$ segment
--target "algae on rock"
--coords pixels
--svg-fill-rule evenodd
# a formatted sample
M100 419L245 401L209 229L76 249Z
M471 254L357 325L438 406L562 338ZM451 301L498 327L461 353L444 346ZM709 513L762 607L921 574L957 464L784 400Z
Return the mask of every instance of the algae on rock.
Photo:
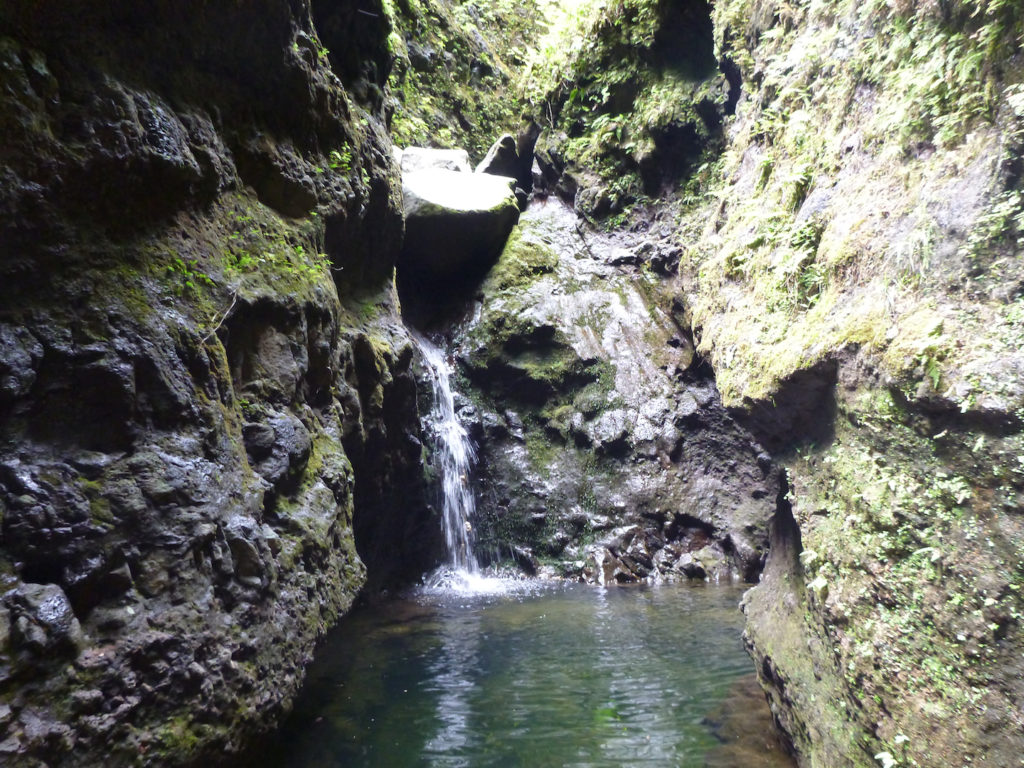
M349 606L370 575L386 583L429 565L433 525L423 496L411 348L400 324L391 280L402 232L401 194L382 111L386 28L382 6L364 17L352 7L265 0L252 4L110 2L85 18L67 3L6 2L0 9L0 116L4 138L0 175L0 500L2 601L0 615L0 735L6 765L193 764L237 751L278 720L297 690L316 641ZM374 366L363 365L362 349L375 337L393 349Z

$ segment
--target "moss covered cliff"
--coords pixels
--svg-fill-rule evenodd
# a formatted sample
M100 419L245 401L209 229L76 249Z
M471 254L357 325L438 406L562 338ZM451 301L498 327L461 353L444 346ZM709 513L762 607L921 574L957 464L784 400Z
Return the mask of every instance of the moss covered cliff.
M422 573L436 537L423 497L411 345L397 317L392 268L402 237L401 196L384 114L390 28L382 6L364 14L347 5L269 0L260 3L116 2L83 9L76 3L5 2L0 10L0 573L0 761L7 765L180 764L230 752L275 722L296 691L317 638L347 609L369 575L382 581Z
M479 322L458 328L463 377L476 402L463 410L485 443L483 536L518 546L517 559L586 574L595 542L617 558L607 577L761 569L767 515L774 513L766 571L746 599L747 641L775 713L805 766L1010 766L1023 754L1024 269L1020 257L1024 227L1024 12L1012 0L594 0L560 15L548 3L421 0L109 3L86 14L75 4L8 1L0 9L0 751L10 765L188 763L237 749L275 722L298 686L315 642L370 578L382 586L423 572L438 535L426 498L412 349L399 319L393 277L404 224L392 143L467 147L474 157L524 116L543 126L534 179L539 197L558 194L617 241L583 231L579 258L549 253L550 232L523 228L482 289ZM648 367L651 392L630 393L630 371ZM635 347L625 356L601 334L616 330Z
M749 642L775 710L807 765L1013 765L1022 751L1021 627L1024 533L1022 522L1022 375L1021 161L1024 15L1016 3L720 0L714 4L637 2L603 3L589 21L592 40L563 64L552 90L556 190L574 193L557 172L588 176L593 193L573 195L578 208L593 215L592 199L608 198L603 214L639 200L633 216L616 218L679 248L678 274L671 279L702 354L711 362L722 399L789 471L789 491L776 516L768 571L746 600ZM720 133L701 135L698 157L656 195L623 194L610 167L643 177L644 152L634 137L653 136L658 122L634 106L658 95L664 69L639 54L683 13L699 14L725 83ZM615 88L636 67L629 120L616 119ZM686 113L670 96L649 114ZM709 67L694 94L709 93L716 74Z

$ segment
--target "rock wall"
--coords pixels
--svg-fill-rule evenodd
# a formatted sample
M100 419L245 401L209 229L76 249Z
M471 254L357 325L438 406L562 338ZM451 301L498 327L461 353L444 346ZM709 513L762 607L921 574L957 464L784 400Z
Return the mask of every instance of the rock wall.
M6 2L0 10L0 435L0 759L6 765L188 764L229 753L275 722L296 691L317 638L346 610L371 573L381 587L425 568L437 536L422 494L421 453L410 345L398 318L392 270L403 232L399 190L384 119L389 25L382 6L365 15L346 5L264 0L257 3L203 2L109 3L84 11L73 3Z
M748 639L777 716L794 738L804 765L1010 765L1022 751L1021 627L1024 529L1021 518L1021 327L1019 235L1021 12L1004 4L908 3L875 10L835 2L790 11L773 2L720 3L714 8L718 51L736 64L745 88L712 191L717 201L696 209L679 234L691 247L679 285L691 304L699 347L710 355L724 398L789 466L791 511L777 520L767 577L747 598Z
M779 470L723 408L709 370L695 354L689 332L658 306L659 277L636 270L636 263L649 243L580 230L574 213L557 200L529 207L480 291L481 300L454 331L452 345L460 365L461 414L479 448L476 536L478 554L492 561L514 561L525 570L607 584L678 578L756 580L764 564L769 522L779 495Z
M1022 448L1021 138L1024 130L1024 18L1018 5L1003 2L789 3L767 0L672 3L625 0L597 7L589 20L590 39L552 61L540 158L550 188L574 201L581 213L648 233L651 243L642 259L653 273L670 267L667 309L676 305L713 374L724 405L788 471L787 492L775 517L766 574L746 600L748 642L776 714L806 766L920 765L1011 765L1022 752L1021 628L1024 551ZM692 94L720 92L721 134L709 132L700 163L684 164L678 182L641 194L643 144L664 116L686 116L657 55L658 40L683 31L672 19L702 8L709 14L722 90L693 82ZM625 39L636 42L634 58L617 56Z

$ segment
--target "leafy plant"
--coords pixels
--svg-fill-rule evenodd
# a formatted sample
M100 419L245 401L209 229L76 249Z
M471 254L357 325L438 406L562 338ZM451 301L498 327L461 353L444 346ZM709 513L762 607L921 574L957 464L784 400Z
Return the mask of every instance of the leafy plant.
M1015 189L1005 192L993 199L988 208L977 220L961 250L961 255L970 259L975 260L992 254L1002 246L1018 250L1024 247L1024 193Z
M198 259L186 259L176 254L166 267L166 273L174 282L174 290L177 295L188 293L196 293L200 286L211 286L215 284L212 278L200 269Z
M352 154L349 145L345 142L340 150L331 150L328 159L328 164L331 169L347 174L351 170Z

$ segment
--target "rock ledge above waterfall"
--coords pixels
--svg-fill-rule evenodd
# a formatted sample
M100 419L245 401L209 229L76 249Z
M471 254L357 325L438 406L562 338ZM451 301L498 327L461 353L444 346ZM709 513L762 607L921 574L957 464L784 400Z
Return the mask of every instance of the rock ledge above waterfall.
M498 256L519 216L519 211L514 193L514 179L486 174L465 173L437 168L430 168L405 174L403 178L403 190L406 218L406 238L398 269L414 272L427 278L463 278L485 271Z

